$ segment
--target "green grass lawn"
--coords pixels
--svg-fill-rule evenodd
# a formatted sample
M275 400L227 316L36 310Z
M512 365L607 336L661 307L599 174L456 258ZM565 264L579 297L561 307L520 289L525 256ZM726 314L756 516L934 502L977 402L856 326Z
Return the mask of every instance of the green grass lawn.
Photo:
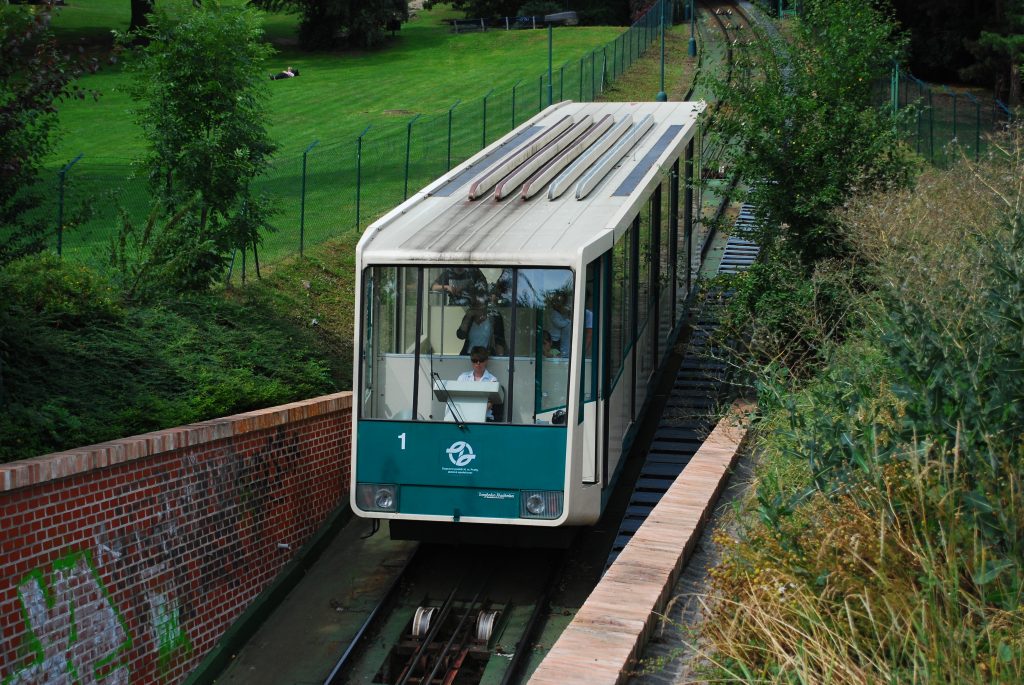
M309 53L294 47L294 28L297 18L292 15L266 15L267 36L279 51L267 66L267 76L289 64L301 70L300 78L270 82L270 133L280 145L282 155L299 154L314 139L323 143L353 140L367 125L408 120L415 113L443 112L456 101L480 100L491 88L509 88L520 79L535 79L547 69L547 31L496 31L457 35L449 32L443 21L456 15L446 7L439 7L411 19L383 49L366 52ZM130 110L134 105L125 92L127 77L118 65L113 65L80 80L81 87L98 92L100 98L65 102L60 109L62 137L50 158L55 167L83 152L88 159L132 159L142 154L143 142ZM127 0L74 0L60 12L53 25L62 40L72 42L81 36L95 43L109 36L112 29L125 30L129 20ZM553 56L556 67L608 42L623 31L623 27L574 27L555 30ZM184 0L168 0L159 5L175 12Z
M451 34L445 21L457 14L441 5L410 20L384 48L372 51L305 52L295 47L295 15L265 15L266 35L278 51L267 65L270 133L280 147L269 170L254 182L253 191L269 196L278 210L271 221L276 230L265 233L259 255L264 265L340 236L353 234L420 188L545 107L548 32L536 30ZM130 163L144 156L144 142L131 112L134 104L127 96L128 77L117 63L80 81L81 87L99 92L100 98L65 102L60 108L62 138L49 160L54 173L82 152L83 156L67 175L61 250L66 257L105 267L121 209L137 223L145 220L153 201L142 169ZM655 74L650 52L640 59L641 47L655 38L655 31L622 27L565 27L553 32L553 98L590 101L618 83L623 70L638 58L648 76ZM95 0L62 8L54 28L67 43L82 39L96 50L110 49L110 29L126 30L129 20L125 0ZM618 99L653 99L657 88L645 85L638 90L617 91ZM159 5L170 12L192 12L191 0L166 0ZM289 65L299 69L299 78L269 82L269 75ZM56 181L42 215L57 217L59 192ZM318 142L309 154L303 179L303 151ZM680 79L680 66L668 69L669 79ZM361 163L357 171L357 138L365 131L358 153ZM247 269L255 263L250 251Z

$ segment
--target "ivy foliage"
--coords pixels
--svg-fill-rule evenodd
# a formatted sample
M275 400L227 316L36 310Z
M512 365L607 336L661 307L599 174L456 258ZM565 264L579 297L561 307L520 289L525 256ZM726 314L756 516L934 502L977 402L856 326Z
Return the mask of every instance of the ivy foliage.
M0 311L0 436L0 463L310 397L335 390L349 381L334 376L317 350L316 330L280 315L257 301L232 301L217 293L192 294L144 306L125 306L117 289L84 267L61 262L49 255L19 260L0 272L0 291L5 295Z

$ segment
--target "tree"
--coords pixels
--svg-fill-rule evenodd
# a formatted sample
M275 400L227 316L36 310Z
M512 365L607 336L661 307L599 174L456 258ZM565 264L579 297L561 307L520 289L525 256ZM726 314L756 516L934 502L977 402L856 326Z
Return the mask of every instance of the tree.
M467 18L489 18L509 16L517 16L519 7L527 0L452 0L445 4L450 4L453 9L465 12ZM443 0L425 0L424 5L425 9L431 9L436 5L441 4Z
M166 222L161 250L147 257L162 263L151 272L167 274L176 287L201 288L221 272L232 249L258 245L261 229L268 228L267 202L249 192L251 181L265 169L276 146L266 131L268 90L264 62L272 49L263 42L259 18L254 10L221 8L216 2L210 2L176 20L159 12L150 16L151 24L141 33L148 43L128 58L128 70L134 77L129 91L138 106L135 114L150 148L144 164L162 209L176 218Z
M136 32L146 27L148 23L148 16L154 9L154 0L130 0L131 16L129 32Z
M558 7L550 11L577 11L581 24L596 25L615 25L628 24L635 11L630 0L552 0L552 4ZM464 12L467 18L495 18L540 14L548 12L535 11L537 7L546 4L543 0L475 0L425 0L424 7L429 9L438 4L448 4L454 9Z
M51 5L45 5L34 12L29 8L9 5L5 0L0 0L0 264L0 265L0 267L19 257L43 250L46 225L43 219L34 213L42 201L39 191L40 173L43 161L50 151L57 126L56 103L66 97L85 97L85 91L70 85L85 69L96 70L96 61L63 54L50 31Z
M737 137L735 166L750 187L750 196L764 220L756 237L767 250L782 241L797 255L808 272L818 260L846 255L848 246L841 228L830 217L830 210L843 204L855 191L909 181L910 165L899 144L896 125L887 109L874 105L873 84L886 78L902 47L891 20L860 0L807 0L788 44L761 42L734 51L739 61L734 82L715 85L726 101L722 117L724 135Z
M914 74L926 80L951 81L956 78L958 71L971 63L971 55L965 43L976 39L987 18L992 12L991 3L964 2L960 0L930 0L924 3L919 0L892 0L895 17L902 27L909 35L909 65Z
M274 12L288 11L300 13L299 36L300 45L308 49L328 49L338 47L372 48L383 43L389 26L408 19L408 6L404 0L250 0L250 4Z
M1024 0L1010 0L1004 3L997 3L989 30L983 30L976 41L967 41L967 46L977 60L975 64L961 71L962 75L968 78L981 76L994 85L996 97L1005 98L1011 107L1022 105L1022 75L1024 64Z

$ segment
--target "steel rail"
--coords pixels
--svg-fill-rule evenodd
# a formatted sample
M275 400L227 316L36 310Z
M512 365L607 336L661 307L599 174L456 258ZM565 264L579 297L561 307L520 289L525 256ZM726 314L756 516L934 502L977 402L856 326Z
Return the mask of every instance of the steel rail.
M384 607L390 605L396 596L400 582L410 569L418 551L418 546L409 556L397 575L393 579L381 600L372 610L356 633L348 646L324 681L324 685L341 685L345 682L340 678L351 665L350 660L371 628L376 622L379 616L383 613Z
M479 598L486 587L491 575L481 584L473 598L469 603L462 615L462 616L447 642L437 656L432 669L429 674L421 683L425 682L428 685L433 682L434 678L444 662L456 639L462 631L467 619L477 605Z
M540 628L543 624L542 618L549 605L556 584L563 576L569 560L569 551L565 550L562 554L558 563L553 564L540 597L537 600L521 636L512 655L508 666L501 680L499 685L512 685L519 682L521 674L527 663L530 652L529 647L535 640Z
M415 665L424 655L436 636L447 617L450 613L454 604L455 597L465 579L464 575L454 586L447 597L427 633L421 640L417 648L407 662L394 685L406 685L412 675Z

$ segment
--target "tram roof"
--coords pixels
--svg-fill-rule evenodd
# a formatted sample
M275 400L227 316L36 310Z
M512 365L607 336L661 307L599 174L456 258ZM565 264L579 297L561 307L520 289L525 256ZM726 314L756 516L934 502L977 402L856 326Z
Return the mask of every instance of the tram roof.
M363 261L398 263L413 262L483 262L514 264L573 264L584 246L625 230L660 178L684 152L706 105L702 102L627 102L583 103L563 102L548 108L429 185L368 227L359 245ZM528 200L521 197L523 182L509 176L525 177L546 165L558 166L546 158L559 154L559 147L582 148L582 154L564 170L534 180L531 187L541 189ZM609 171L586 183L592 189L577 189L577 184L602 163ZM489 182L504 177L505 197L497 200L494 187L484 191ZM562 174L581 167L585 169L577 180L569 182ZM566 190L556 199L548 199L552 185ZM619 144L621 159L611 150L601 150ZM471 189L480 196L471 200ZM562 154L572 158L574 150ZM587 193L578 200L577 191Z

